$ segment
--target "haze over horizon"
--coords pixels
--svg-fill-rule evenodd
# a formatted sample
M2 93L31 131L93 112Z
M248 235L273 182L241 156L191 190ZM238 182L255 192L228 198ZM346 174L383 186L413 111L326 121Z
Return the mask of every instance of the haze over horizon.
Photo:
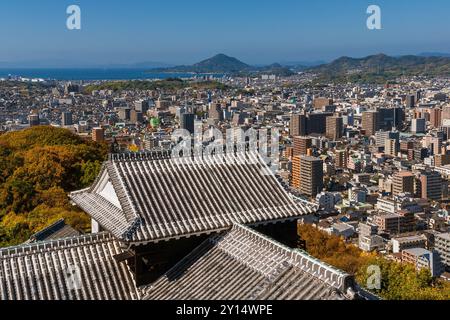
M362 57L374 54L383 53L394 56L430 52L450 53L450 21L446 16L450 9L450 2L443 0L434 0L427 3L414 0L380 1L353 1L343 4L330 0L319 0L314 2L293 0L269 1L248 0L243 3L233 0L222 3L214 3L204 0L190 1L130 0L125 4L118 0L109 1L65 0L42 0L37 3L24 0L17 0L13 2L0 2L0 65L12 67L58 67L128 65L145 62L156 66L173 65L189 65L222 53L229 55L251 65L271 64L277 62L297 62L330 61L341 56ZM73 4L79 5L82 11L82 30L70 32L66 27L66 8ZM371 4L380 5L382 12L382 30L368 30L366 26L366 9Z

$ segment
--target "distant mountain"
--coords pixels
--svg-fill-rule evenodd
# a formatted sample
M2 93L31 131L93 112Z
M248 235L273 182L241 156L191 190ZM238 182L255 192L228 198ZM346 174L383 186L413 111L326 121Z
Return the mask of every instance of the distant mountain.
M450 58L446 57L427 57L408 55L409 56L393 57L383 54L379 54L361 58L342 57L330 63L307 69L320 75L320 80L325 81L372 82L384 82L388 80L392 80L401 76L450 76Z
M228 56L223 54L218 54L213 57L200 62L193 65L192 67L196 69L203 70L207 72L220 72L224 71L231 72L236 72L248 69L250 69L250 66L233 57Z
M240 72L245 70L249 70L252 68L250 66L235 58L228 56L224 54L219 54L210 58L197 63L190 66L178 66L170 68L160 68L151 70L151 71L162 72L182 72L205 73L233 73Z
M267 66L251 66L233 57L228 56L224 54L218 54L210 58L189 66L178 66L170 68L159 68L150 70L149 72L163 72L186 73L220 73L238 75L244 76L248 75L250 76L262 73L268 73L280 76L289 76L295 74L287 67L283 66L280 64L274 64Z

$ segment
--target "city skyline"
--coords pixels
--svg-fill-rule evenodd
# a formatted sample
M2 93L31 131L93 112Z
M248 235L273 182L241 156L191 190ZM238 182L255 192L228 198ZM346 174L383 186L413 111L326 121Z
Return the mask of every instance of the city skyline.
M382 52L393 56L431 52L450 53L450 46L443 39L448 38L449 22L444 16L450 7L448 2L437 0L427 3L416 1L376 1L354 1L343 6L333 1L323 0L312 3L287 0L276 3L265 1L238 3L234 1L212 4L202 0L186 3L179 1L164 2L158 1L147 2L135 0L129 1L126 6L117 1L59 1L45 0L35 4L20 0L13 3L0 3L0 37L4 50L0 50L0 62L10 67L58 67L124 65L146 62L155 62L174 65L195 63L218 53L236 57L246 63L254 65L260 64L323 61L330 61L341 56L361 57ZM70 30L66 29L67 7L74 4L81 8L82 30ZM382 30L369 30L366 25L368 5L377 4L381 9Z

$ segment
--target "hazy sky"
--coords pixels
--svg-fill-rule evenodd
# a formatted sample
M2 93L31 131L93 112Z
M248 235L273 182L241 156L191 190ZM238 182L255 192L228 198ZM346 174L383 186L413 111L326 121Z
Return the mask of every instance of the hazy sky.
M450 0L371 0L279 0L275 1L263 0L74 0L0 0L0 62L41 61L68 63L88 63L100 64L157 61L175 64L186 64L196 62L217 53L225 53L251 64L269 63L282 61L329 60L343 55L360 56L382 52L395 55L425 52L450 52ZM82 30L70 32L66 27L66 8L72 4L80 5L82 12ZM382 30L369 31L366 26L367 8L371 4L380 5L382 12Z

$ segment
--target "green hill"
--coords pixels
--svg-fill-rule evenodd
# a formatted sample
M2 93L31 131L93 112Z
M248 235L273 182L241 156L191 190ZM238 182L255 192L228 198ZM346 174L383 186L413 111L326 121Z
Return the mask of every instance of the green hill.
M342 57L330 63L308 69L308 71L319 74L319 81L352 82L365 82L382 83L403 76L450 76L450 58L446 57L428 57L408 55L409 56L393 57L383 54L379 54L361 58Z
M149 72L181 73L217 73L230 74L244 76L248 75L251 76L265 73L274 74L280 76L289 76L294 74L290 69L279 64L274 64L267 66L258 67L249 65L233 57L230 57L224 54L217 54L217 55L190 66L179 66L171 68L154 69Z

